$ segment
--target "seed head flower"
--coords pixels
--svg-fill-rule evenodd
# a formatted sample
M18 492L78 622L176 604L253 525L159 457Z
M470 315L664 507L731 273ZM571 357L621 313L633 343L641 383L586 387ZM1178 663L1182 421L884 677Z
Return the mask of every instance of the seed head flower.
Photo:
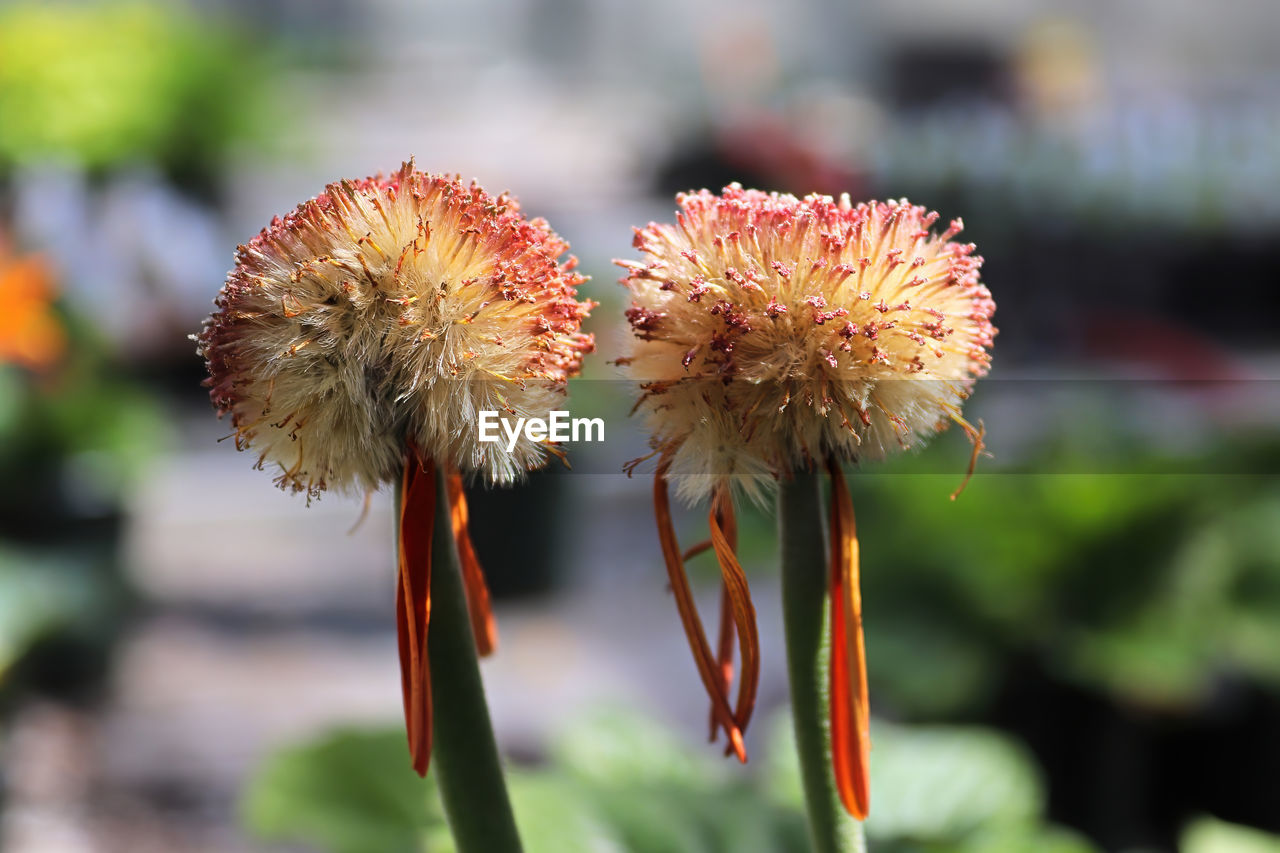
M982 433L963 420L960 409L973 384L989 368L995 303L978 278L981 261L972 244L956 243L960 219L935 234L936 214L903 201L852 204L848 197L779 195L743 189L735 183L718 195L705 191L679 195L676 222L636 228L634 244L644 258L619 262L633 302L626 313L635 341L624 363L643 389L637 408L645 413L657 462L655 504L662 547L681 616L712 704L712 736L724 729L732 751L745 761L741 737L753 708L759 663L752 606L734 545L734 491L759 499L777 480L820 463L828 469L832 484L830 579L833 630L831 724L834 771L846 809L859 818L867 814L867 702L854 517L840 465L843 460L869 460L919 445L952 422L961 425L980 452ZM684 577L683 561L710 547L718 556L724 585L719 643L713 655ZM690 504L710 496L710 541L681 554L671 524L667 482ZM734 635L743 661L736 705L728 707Z
M564 393L566 380L577 372L593 340L578 329L592 304L576 302L576 260L558 261L568 247L542 220L526 220L513 197L492 197L476 185L416 171L409 162L391 176L335 183L238 249L236 263L199 338L199 353L207 360L212 401L221 414L230 413L238 445L258 450L261 463L278 465L280 487L315 494L327 488L371 490L398 477L407 443L440 463L494 483L507 483L545 462L549 446L521 437L510 454L478 441L479 410L510 411L515 416L544 416Z
M593 303L576 301L576 259L559 260L569 247L540 219L526 220L513 197L490 195L476 185L415 170L410 161L392 175L336 182L241 247L211 316L196 339L209 371L210 398L221 415L230 413L238 448L257 451L259 466L277 465L279 487L313 496L328 488L369 492L386 483L399 483L399 573L396 607L406 719L414 767L425 774L430 753L431 711L427 649L436 470L446 475L448 507L479 653L491 652L495 641L484 578L469 537L462 477L465 473L490 483L507 483L545 462L556 446L520 436L511 447L478 441L479 412L504 411L515 417L547 417L594 343L580 328Z
M956 418L974 380L987 372L994 302L977 276L981 262L972 245L951 241L963 227L958 219L938 235L930 231L938 216L905 201L850 204L848 197L772 195L732 185L719 196L705 191L680 195L676 225L653 224L637 230L634 244L647 258L622 262L633 301L627 315L636 338L627 362L646 390L641 403L657 446L671 453L669 472L683 498L699 499L727 481L756 496L776 478L816 458L877 459L896 449L915 446Z

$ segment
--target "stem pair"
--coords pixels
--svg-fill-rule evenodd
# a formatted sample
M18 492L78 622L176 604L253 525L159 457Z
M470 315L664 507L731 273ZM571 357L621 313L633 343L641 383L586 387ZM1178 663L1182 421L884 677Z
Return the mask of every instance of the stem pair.
M396 602L403 660L406 664L405 699L415 768L425 773L425 757L434 757L446 813L459 851L519 851L521 847L504 782L479 671L477 646L492 648L492 622L478 602L473 578L458 553L471 547L458 533L465 533L466 510L458 486L452 488L449 474L411 457L397 502L400 525L401 584ZM831 463L831 544L823 525L819 474L800 471L780 485L778 515L782 560L784 622L795 732L814 848L821 853L862 850L860 823L868 808L867 763L869 746L865 665L858 586L858 552L851 505L839 466ZM734 551L736 529L730 496L717 493L710 514L712 545L725 572L721 634L714 655L694 611L684 620L712 701L712 733L725 730L731 750L745 760L742 736L754 699L756 668L754 611ZM691 599L683 571L683 559L669 525L660 524L662 545L671 573L678 600ZM744 672L736 709L730 708L727 695L732 675L729 647L735 632L744 649ZM665 471L658 472L654 494L662 518L666 495ZM420 514L429 507L432 521L423 532ZM433 536L434 529L451 529L454 536ZM429 558L425 572L407 570ZM432 695L446 699L433 709Z

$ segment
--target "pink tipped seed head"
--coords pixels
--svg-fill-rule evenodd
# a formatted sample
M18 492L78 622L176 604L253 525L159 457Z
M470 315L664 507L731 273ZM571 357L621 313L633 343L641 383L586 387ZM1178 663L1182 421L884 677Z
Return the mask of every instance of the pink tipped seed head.
M484 409L545 418L594 344L579 328L593 303L576 301L576 286L585 280L573 270L575 260L558 261L568 247L542 220L525 220L513 198L492 195L456 179L421 173L408 162L392 176L334 183L237 250L236 262L196 343L209 371L210 397L221 414L230 413L238 446L259 452L260 462L279 466L279 486L313 495L326 488L370 490L399 476L406 444L413 442L425 455L491 482L508 482L546 462L547 446L521 437L509 454L503 444L478 441L478 415Z
M978 277L982 260L971 245L951 241L962 226L957 219L943 234L930 233L938 215L902 200L851 205L847 197L770 195L731 184L719 195L704 191L678 195L677 224L653 224L638 230L633 244L645 257L642 262L620 261L634 303L627 315L636 338L625 362L646 391L642 401L655 446L675 452L669 469L683 499L698 500L727 479L754 498L786 472L832 454L840 458L879 458L896 449L918 445L958 416L974 380L989 369L995 304Z

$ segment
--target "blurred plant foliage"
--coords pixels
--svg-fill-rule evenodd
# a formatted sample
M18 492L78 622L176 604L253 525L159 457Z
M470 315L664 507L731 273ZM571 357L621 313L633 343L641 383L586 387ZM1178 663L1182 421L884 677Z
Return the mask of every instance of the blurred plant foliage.
M40 553L6 547L0 549L0 685L4 684L9 670L30 646L59 631L83 626L95 609L94 600L101 584L74 562Z
M692 748L650 720L625 711L600 711L579 720L552 743L546 765L510 771L511 798L530 853L613 851L688 853L808 850L789 719L777 720L760 771L754 774L726 764L712 749ZM1042 822L1043 795L1037 772L1021 749L998 734L981 729L877 726L873 774L878 806L866 829L874 849L897 853L957 853L1040 850L1056 853L1086 853L1094 849L1076 836ZM342 730L269 759L246 791L242 808L247 827L264 840L308 843L328 852L452 850L436 790L409 771L400 730Z
M1128 702L1170 710L1194 708L1222 675L1236 675L1280 689L1280 490L1280 482L1264 472L1275 470L1280 446L1271 438L1239 439L1203 453L1196 468L1213 474L1163 473L1177 468L1148 448L1125 449L1124 474L980 473L956 502L948 499L956 478L916 472L940 470L925 456L903 458L852 477L863 551L863 583L873 692L894 715L917 719L979 711L1008 659L1033 655L1055 676ZM1034 467L1038 471L1097 471L1098 459L1083 460L1078 449L1047 449Z
M88 340L91 330L87 329L61 365L51 372L40 376L17 366L0 363L0 503L9 518L25 517L37 510L48 510L47 502L58 504L58 509L94 514L115 509L132 480L141 474L147 459L168 440L168 428L156 402L135 384L113 372L105 349Z
M50 274L36 258L10 265L0 244L0 312L12 309L37 290L41 304L23 309L42 322L58 345L39 348L40 358L24 358L29 327L0 328L0 448L0 695L13 687L12 669L38 645L50 654L41 672L27 673L45 687L85 688L102 671L126 596L116 556L122 507L129 485L142 473L145 460L167 439L166 423L152 399L113 369L110 356L90 325L68 314L57 301ZM24 289L8 271L21 267L47 286Z
M1226 823L1212 818L1205 817L1192 822L1183 833L1179 845L1180 853L1280 853L1280 837L1249 828Z
M958 441L898 459L852 477L865 562L863 578L873 694L882 713L905 721L981 714L1015 659L1033 658L1048 674L1121 702L1192 715L1223 675L1280 687L1280 483L1269 475L1280 456L1274 437L1234 438L1200 451L1192 475L1153 448L1112 433L1094 442L1047 442L1026 470L980 473L956 502L948 499L957 477L939 474L938 453L963 459ZM799 776L788 724L780 721L750 773L728 766L711 751L687 747L654 723L623 713L601 713L580 721L552 744L545 766L512 772L512 795L530 850L727 851L806 851ZM1046 790L1039 770L1019 744L991 728L875 723L872 781L876 801L865 834L876 853L1076 853L1095 849L1086 838L1045 821ZM374 811L398 822L397 849L451 850L435 794L407 771L402 733L338 733L323 742L281 754L266 767L245 796L247 823L263 838L307 841L327 850L357 850L367 842L334 843L344 835L323 825L348 806L323 807L311 791L321 783L327 796L347 802L342 780L372 775L417 805L409 822L388 803ZM1269 836L1207 819L1189 825L1179 846L1186 853L1275 850ZM744 524L746 558L763 564L774 547L767 518ZM354 773L325 767L332 750L350 761L386 765ZM1099 474L1118 457L1126 474Z
M83 4L21 2L0 7L0 165L51 159L70 160L91 167L103 167L127 160L153 160L178 170L206 167L230 142L264 136L267 83L263 54L241 33L213 21L203 20L174 4L135 0L112 2L101 1Z

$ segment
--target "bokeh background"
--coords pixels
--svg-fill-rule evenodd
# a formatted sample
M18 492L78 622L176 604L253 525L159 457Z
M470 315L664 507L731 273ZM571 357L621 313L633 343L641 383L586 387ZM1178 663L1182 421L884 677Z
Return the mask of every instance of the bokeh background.
M1280 353L1275 252L1280 236L1280 7L1272 0L1085 0L624 2L620 0L369 0L41 3L0 1L0 848L8 853L449 849L432 789L407 770L393 632L393 528L386 494L353 533L361 502L328 495L311 506L280 492L221 436L188 335L198 330L240 242L332 180L394 169L405 159L511 191L571 241L588 274L599 353L570 391L573 414L607 417L607 442L570 448L575 473L549 472L510 492L472 495L475 539L496 596L501 649L484 671L522 825L534 850L803 851L798 782L787 736L773 519L762 509L746 516L743 549L761 619L765 673L747 768L728 765L705 740L706 708L662 571L645 481L618 470L645 446L613 364L625 344L624 299L609 260L630 255L630 225L671 217L674 191L738 181L762 189L908 198L964 220L998 304L995 367L970 402L993 452L958 502L948 500L968 461L962 436L852 476L864 552L864 595L875 721L873 851L1280 852ZM713 568L693 564L706 614L715 600ZM694 542L700 512L679 519Z

